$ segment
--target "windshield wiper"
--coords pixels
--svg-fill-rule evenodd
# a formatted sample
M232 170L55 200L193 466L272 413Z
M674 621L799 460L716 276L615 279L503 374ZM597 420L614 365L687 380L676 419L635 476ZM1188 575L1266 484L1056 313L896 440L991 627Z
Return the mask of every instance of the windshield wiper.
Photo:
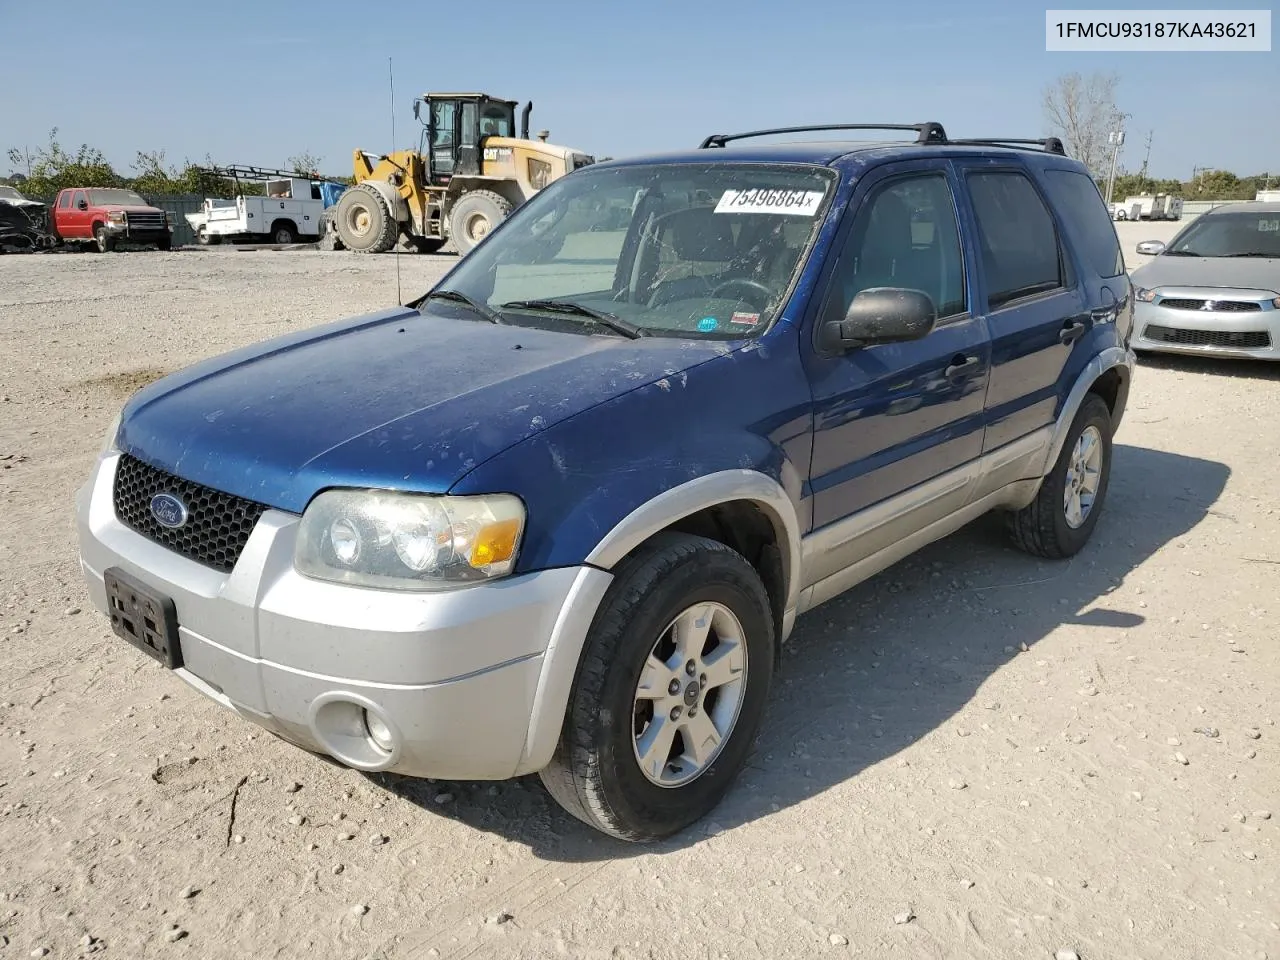
M1237 253L1225 254L1226 257L1252 257L1257 258L1280 259L1280 253L1250 252Z
M498 312L481 302L460 291L451 289L432 290L417 301L416 306L434 299L446 300L463 304L486 319L495 324L504 324Z
M1169 250L1164 253L1165 256L1203 257L1203 255L1193 251L1183 250Z
M589 318L625 336L634 339L648 335L645 330L613 314L598 310L572 301L552 299L528 299L508 302L502 305L502 309L538 309L580 316Z

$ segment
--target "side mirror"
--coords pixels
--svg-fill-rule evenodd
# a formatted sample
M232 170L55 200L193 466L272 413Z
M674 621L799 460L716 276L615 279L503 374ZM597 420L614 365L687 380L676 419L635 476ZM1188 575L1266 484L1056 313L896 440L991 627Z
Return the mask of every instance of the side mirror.
M1144 255L1149 255L1153 256L1158 255L1166 249L1166 244L1161 241L1152 240L1139 243L1136 248L1137 253Z
M87 210L89 207L87 200L81 199L77 205L78 209L83 210Z
M420 114L421 100L415 100L413 104L413 114L416 120L420 120Z
M937 309L930 296L919 290L890 287L864 289L856 295L842 319L829 320L823 324L822 337L824 348L836 351L846 351L872 344L919 340L933 331L937 318Z

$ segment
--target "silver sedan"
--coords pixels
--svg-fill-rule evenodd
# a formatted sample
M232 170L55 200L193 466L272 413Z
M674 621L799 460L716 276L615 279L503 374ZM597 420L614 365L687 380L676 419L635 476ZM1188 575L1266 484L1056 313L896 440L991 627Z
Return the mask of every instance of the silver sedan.
M1139 352L1160 352L1280 360L1280 203L1244 202L1213 208L1184 227L1167 246L1155 240L1138 244L1138 253L1155 254L1154 259L1131 273L1136 298L1133 349Z

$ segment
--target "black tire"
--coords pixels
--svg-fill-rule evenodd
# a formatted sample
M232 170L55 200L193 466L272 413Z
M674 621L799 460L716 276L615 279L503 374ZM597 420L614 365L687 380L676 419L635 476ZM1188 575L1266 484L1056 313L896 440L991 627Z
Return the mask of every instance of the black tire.
M399 235L399 226L381 195L373 188L365 184L359 184L343 192L334 208L334 224L339 238L346 249L359 253L381 253L393 248Z
M218 245L223 241L221 235L211 235L204 224L196 230L196 240L199 245L207 246Z
M628 841L651 841L675 834L710 812L718 804L745 763L756 736L769 693L775 658L774 621L767 594L758 574L738 552L710 539L679 534L662 534L621 563L596 617L581 656L560 739L550 764L539 775L552 797L572 815L606 834ZM641 672L655 644L678 615L697 603L716 602L731 611L741 625L746 653L745 688L735 721L715 755L696 778L680 786L658 786L641 769L635 753L635 695Z
M476 190L465 194L455 202L449 216L450 239L460 255L465 255L486 237L512 211L512 204L499 194L486 190Z
M96 224L93 229L94 242L98 251L104 253L113 252L116 248L117 244L117 240L106 232L105 227L101 224Z
M285 220L277 220L272 224L269 238L270 242L277 244L292 244L297 242L297 233L295 225L291 221Z
M1105 401L1097 394L1089 393L1077 413L1062 449L1050 472L1046 475L1035 500L1024 509L1007 514L1008 529L1016 546L1025 552L1048 559L1061 559L1073 556L1087 544L1102 511L1109 484L1112 456L1112 423L1110 411ZM1101 462L1099 482L1092 505L1079 526L1073 527L1068 522L1064 502L1067 485L1067 477L1075 447L1082 434L1091 427L1097 428L1101 441Z
M172 236L166 236L157 240L157 247L159 251L166 252L172 249Z

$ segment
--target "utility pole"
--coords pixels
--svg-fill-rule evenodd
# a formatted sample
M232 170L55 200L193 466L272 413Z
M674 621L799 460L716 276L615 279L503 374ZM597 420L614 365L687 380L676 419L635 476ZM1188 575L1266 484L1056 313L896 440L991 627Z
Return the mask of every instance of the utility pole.
M1140 179L1143 188L1145 189L1148 171L1149 161L1153 136L1153 131L1149 131L1145 142L1146 152L1141 170Z
M1116 168L1120 148L1124 142L1125 134L1122 123L1122 118L1117 118L1117 124L1121 129L1110 131L1108 135L1108 143L1112 145L1113 149L1107 185L1106 202L1109 206L1112 203Z

